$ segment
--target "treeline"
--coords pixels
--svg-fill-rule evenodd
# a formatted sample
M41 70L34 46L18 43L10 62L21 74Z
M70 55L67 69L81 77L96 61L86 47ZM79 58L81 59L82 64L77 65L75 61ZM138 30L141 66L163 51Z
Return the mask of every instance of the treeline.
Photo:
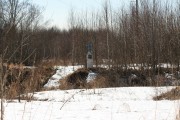
M86 64L86 55L87 51L86 46L89 42L93 42L93 57L95 66L103 63L102 59L106 59L106 63L109 67L122 68L128 68L128 65L133 64L138 64L142 67L152 68L152 73L157 70L159 63L169 63L179 70L180 58L180 5L178 2L176 6L155 0L151 1L147 0L140 0L130 4L129 8L121 8L115 11L108 0L102 5L102 10L96 13L92 12L76 13L72 10L69 17L70 30L61 30L55 27L51 28L47 28L41 25L40 16L40 9L36 6L27 2L21 2L18 0L1 0L0 21L0 54L3 54L5 60L16 63L33 64L33 62L52 59L55 60L62 60L65 64L70 61L73 64Z
M154 74L160 71L158 66L162 63L168 63L177 70L179 70L180 58L180 4L176 1L176 6L169 3L164 3L160 1L154 0L151 1L147 0L140 0L130 4L129 8L125 9L122 8L117 10L113 10L111 5L109 1L107 0L104 4L101 11L97 13L84 13L84 17L82 17L82 13L78 18L78 15L72 12L70 19L71 27L81 29L82 31L78 33L75 33L72 35L74 39L74 52L72 53L76 59L80 59L81 56L75 57L77 54L81 53L88 41L92 41L94 48L94 56L95 64L98 65L102 63L102 59L107 59L107 63L109 67L122 68L128 69L129 64L136 67L137 63L142 69L150 69L151 73ZM83 57L86 54L79 54Z
M35 52L36 52L35 48L32 48L33 42L32 36L38 28L39 26L41 11L39 7L26 0L0 0L0 54L2 59L3 57L3 62L23 63L28 61L33 57Z

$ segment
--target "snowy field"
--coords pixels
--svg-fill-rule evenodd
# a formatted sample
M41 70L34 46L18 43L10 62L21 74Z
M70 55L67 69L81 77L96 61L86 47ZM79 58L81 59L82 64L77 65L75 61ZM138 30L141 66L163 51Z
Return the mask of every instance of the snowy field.
M19 104L17 100L9 101L5 101L4 107L5 111L4 120L177 120L175 116L179 116L180 106L180 101L168 101L170 100L154 101L152 98L155 96L170 90L174 87L122 87L120 88L114 88L92 89L87 89L79 90L81 89L71 90L58 90L38 92L33 94L35 100L30 102L22 101ZM44 87L55 87L59 85L58 81L75 70L82 66L71 67L73 66L69 66L67 67L57 67L57 71L55 75L53 75L49 81Z
M157 101L153 101L152 97L156 95L171 89L171 87L152 88L152 87L124 87L120 88L108 88L104 89L74 90L68 90L64 91L60 90L39 92L34 94L34 97L38 100L29 102L25 101L19 103L15 100L10 102L6 101L5 106L5 120L176 120L176 116L178 114L180 107L180 101L171 101L167 100Z

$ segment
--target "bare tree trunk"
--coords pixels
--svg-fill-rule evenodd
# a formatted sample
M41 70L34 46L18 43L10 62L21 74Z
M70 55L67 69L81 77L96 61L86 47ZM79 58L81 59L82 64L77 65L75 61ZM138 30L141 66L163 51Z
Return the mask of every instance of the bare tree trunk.
M74 66L75 58L75 40L74 36L75 38L74 34L75 30L74 32L75 24L75 18L74 14L73 9L71 9L70 14L69 23L70 21L70 27L72 31L71 30L72 34L71 32L72 46L72 50L71 54L72 54L71 58L72 62L72 66ZM73 68L74 70L74 67Z
M96 69L98 66L98 59L97 52L98 54L97 43L97 39L95 34L94 37L94 53L95 59Z
M4 96L4 88L3 75L3 58L2 57L4 56L0 55L0 76L1 90L1 120L3 120L4 112L3 102Z
M106 40L107 44L106 42L107 48L107 52L108 64L109 69L110 67L110 51L109 38L109 16L108 12L109 14L108 4L107 0L106 1L104 7L105 16L106 30Z
M156 72L155 68L156 64L155 57L155 38L156 40L155 35L155 8L156 10L155 5L155 0L153 0L153 10L152 23L152 49L151 47L152 51L152 64L153 78L155 74L155 70Z
M138 8L139 10L138 5L138 0L136 0L136 36L134 40L135 56L135 61L137 65L138 60L137 62L137 41L139 38L139 30L138 25L139 27L138 23L139 25L139 12Z

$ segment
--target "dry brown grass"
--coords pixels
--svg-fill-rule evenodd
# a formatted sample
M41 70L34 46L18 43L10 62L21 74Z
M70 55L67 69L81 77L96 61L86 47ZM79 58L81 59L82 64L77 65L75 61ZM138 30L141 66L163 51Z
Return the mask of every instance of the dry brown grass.
M6 96L4 96L8 99L14 99L18 94L18 90L17 85L18 87L17 82L16 84L15 82L11 84L10 88L6 90Z
M66 59L67 60L57 59L50 59L46 60L42 60L39 64L38 62L37 65L46 66L48 67L53 66L58 66L56 65L61 66L59 65L63 66L72 65L71 61Z
M107 78L100 75L98 75L97 78L92 81L90 81L87 85L86 84L87 88L91 89L92 88L105 88L109 86L109 84Z
M52 67L42 66L38 66L38 67L31 69L32 68L27 68L22 70L16 69L11 69L8 74L9 78L6 79L9 80L9 83L7 83L5 89L6 87L5 93L6 91L6 99L12 99L17 98L20 94L24 94L32 92L41 91L43 88L44 84L46 84L51 76L55 73L55 71ZM20 98L23 99L25 98ZM29 99L28 97L27 99Z
M64 90L71 89L69 85L66 80L66 79L66 78L59 81L60 83L59 89Z
M86 79L88 75L88 70L84 68L81 68L77 70L73 73L69 75L62 80L60 80L60 84L59 88L64 90L67 89L81 89L86 88Z
M180 87L177 87L173 89L172 90L162 94L158 96L156 96L152 99L157 100L165 100L163 99L170 100L179 100L180 98Z

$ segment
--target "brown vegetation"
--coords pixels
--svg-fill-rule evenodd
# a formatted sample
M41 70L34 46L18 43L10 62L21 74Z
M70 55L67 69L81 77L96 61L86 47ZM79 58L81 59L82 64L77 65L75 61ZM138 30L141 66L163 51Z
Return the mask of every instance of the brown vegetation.
M158 96L156 96L152 99L157 100L179 100L180 98L180 87L177 87L168 92L162 94Z
M88 75L88 70L84 69L79 69L73 73L69 75L63 80L60 81L60 89L72 89L85 88L86 84L86 79Z
M7 75L5 86L5 94L7 99L12 99L16 98L21 94L23 94L38 91L42 90L44 85L48 82L49 78L55 73L55 70L51 67L41 66L39 66L35 68L25 68L21 70L16 68L13 68L7 71L8 72Z
M98 68L94 68L88 69L83 68L79 69L73 73L67 76L65 79L61 80L60 81L60 89L69 89L94 88L103 88L112 87L137 86L145 86L150 85L147 80L145 76L138 71L137 70L119 71L112 69ZM87 82L88 73L92 72L96 73L96 77L92 80L93 81Z

